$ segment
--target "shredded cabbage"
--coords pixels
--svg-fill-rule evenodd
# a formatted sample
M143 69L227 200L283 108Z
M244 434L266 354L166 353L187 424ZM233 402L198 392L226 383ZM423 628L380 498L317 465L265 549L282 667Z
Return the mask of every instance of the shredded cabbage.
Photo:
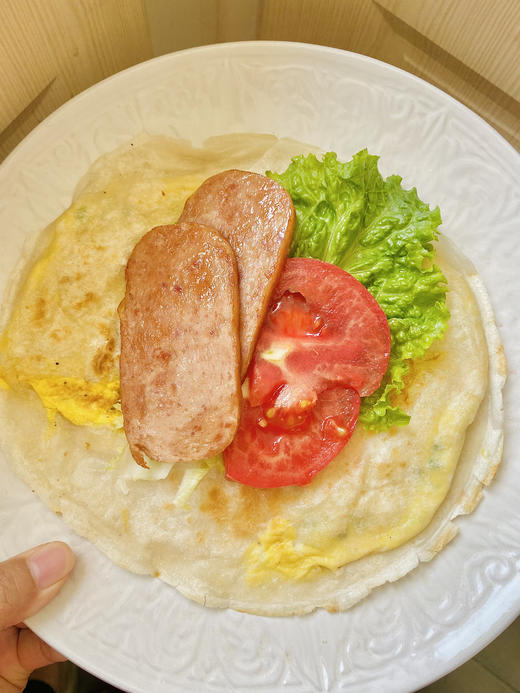
M173 503L176 507L188 510L190 509L188 501L193 492L202 479L204 478L211 468L218 467L224 472L224 467L222 455L218 455L204 460L196 467L191 467L185 471L180 485L174 498Z

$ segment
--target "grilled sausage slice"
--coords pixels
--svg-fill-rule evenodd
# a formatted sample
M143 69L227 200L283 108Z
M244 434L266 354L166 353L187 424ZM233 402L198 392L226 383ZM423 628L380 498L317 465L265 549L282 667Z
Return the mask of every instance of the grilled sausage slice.
M133 457L141 466L147 466L145 456L163 462L205 458L221 452L233 439L239 420L240 398L238 315L239 306L237 269L234 253L228 242L215 230L196 223L182 223L174 225L156 227L146 234L134 248L126 267L126 295L119 308L121 335L120 375L122 407L125 431Z
M245 374L253 352L259 330L269 304L271 293L276 284L285 260L293 234L295 219L295 211L290 196L280 184L260 174L237 170L228 170L205 180L187 201L179 221L191 221L209 225L216 229L228 240L236 254L239 274L241 363L241 376Z

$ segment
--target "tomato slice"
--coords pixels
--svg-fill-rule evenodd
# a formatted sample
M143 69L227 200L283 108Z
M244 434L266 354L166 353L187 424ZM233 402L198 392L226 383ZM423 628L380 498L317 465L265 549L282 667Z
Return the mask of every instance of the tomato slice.
M247 375L248 387L238 431L232 443L224 452L227 477L252 486L263 487L305 484L339 452L351 435L359 413L360 397L370 394L377 389L387 368L390 350L390 333L386 317L374 298L355 278L336 266L314 259L292 258L287 260L260 333Z
M319 391L335 383L356 389L363 398L378 388L388 365L391 341L387 318L377 302L359 281L339 267L318 260L306 258L292 258L287 260L257 342L250 379L250 398L253 405L265 399L267 389L295 380Z
M239 429L232 443L224 452L227 478L258 488L266 488L293 485L305 485L339 453L351 436L358 418L360 398L355 390L337 386L322 392L304 427L284 430L276 425L266 424L262 406L252 407L245 399Z

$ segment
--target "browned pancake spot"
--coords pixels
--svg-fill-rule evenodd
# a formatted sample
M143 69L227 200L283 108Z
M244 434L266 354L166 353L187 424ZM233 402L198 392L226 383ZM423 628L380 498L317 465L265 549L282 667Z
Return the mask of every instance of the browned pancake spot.
M73 308L77 310L81 310L88 307L93 303L97 301L98 297L92 291L88 291L83 299L74 304Z
M44 319L46 315L46 302L44 298L40 297L37 302L34 309L33 319L34 319L35 323Z
M114 366L115 358L114 360L115 340L112 336L103 346L99 348L94 356L92 363L95 372L100 375L105 375L111 372Z
M207 494L206 499L200 506L201 510L211 515L218 522L225 523L227 524L229 520L229 515L228 500L226 495L218 485L212 486Z
M215 521L230 528L236 536L245 537L254 537L274 516L283 515L284 509L291 503L291 499L298 490L293 487L265 489L259 489L228 481L239 491L236 496L226 493L225 487L214 485L207 491L205 498L200 505L200 510L212 516Z

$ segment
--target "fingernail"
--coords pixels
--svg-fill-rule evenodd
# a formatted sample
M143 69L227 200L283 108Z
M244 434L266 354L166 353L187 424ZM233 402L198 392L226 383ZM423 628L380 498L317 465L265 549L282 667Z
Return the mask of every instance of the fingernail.
M66 576L70 571L74 562L74 556L71 550L66 544L59 542L54 542L46 545L38 549L27 558L27 563L36 584L39 589L44 589L54 584Z

